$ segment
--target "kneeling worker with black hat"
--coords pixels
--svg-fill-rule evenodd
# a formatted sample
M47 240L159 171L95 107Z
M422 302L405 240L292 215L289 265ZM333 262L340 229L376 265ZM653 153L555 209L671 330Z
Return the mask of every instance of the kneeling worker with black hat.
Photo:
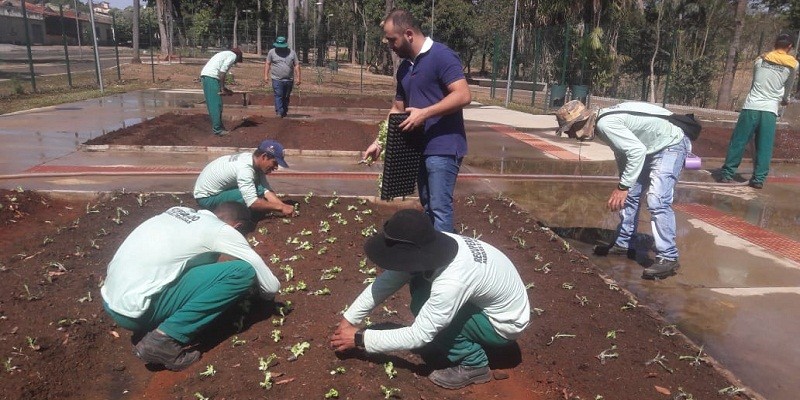
M485 346L498 347L511 344L529 324L530 305L524 284L512 262L501 251L486 243L469 237L435 231L428 217L420 211L408 209L397 212L385 223L383 232L368 239L364 246L366 254L370 260L385 270L349 307L331 339L331 347L338 352L358 347L372 353L417 349L429 344L444 352L454 367L433 371L428 378L435 384L450 389L457 389L471 384L488 382L491 378ZM408 282L412 298L410 307L415 319L411 326L391 330L361 329L356 327L377 306Z

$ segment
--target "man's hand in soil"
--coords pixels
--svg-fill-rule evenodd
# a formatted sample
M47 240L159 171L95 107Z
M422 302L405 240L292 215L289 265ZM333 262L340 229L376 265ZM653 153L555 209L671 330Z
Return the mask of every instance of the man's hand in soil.
M618 211L622 209L624 205L625 200L628 194L628 190L621 190L617 187L611 194L607 204L608 208L612 211Z
M349 323L346 319L342 319L331 337L330 344L331 348L339 352L345 351L351 349L356 348L354 337L358 328Z
M408 132L414 130L423 126L428 117L427 109L421 109L412 107L408 107L404 109L409 115L398 127L403 131Z
M381 148L377 141L375 141L369 146L363 154L362 159L366 164L370 165L376 160L377 160L380 155L382 149Z

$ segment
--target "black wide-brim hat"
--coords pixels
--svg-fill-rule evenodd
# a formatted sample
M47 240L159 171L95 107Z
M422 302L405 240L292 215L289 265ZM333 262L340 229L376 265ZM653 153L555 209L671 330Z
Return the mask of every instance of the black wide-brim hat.
M436 269L450 264L458 252L458 244L456 240L445 234L435 230L429 218L422 212L411 209L404 209L394 214L384 225L383 231L365 241L364 249L367 256L371 261L383 269L408 272L418 272Z

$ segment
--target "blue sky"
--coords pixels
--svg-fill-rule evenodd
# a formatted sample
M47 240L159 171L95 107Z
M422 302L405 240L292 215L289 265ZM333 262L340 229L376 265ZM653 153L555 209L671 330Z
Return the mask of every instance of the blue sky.
M111 7L123 9L129 6L132 6L133 2L133 0L105 0L108 1ZM99 3L101 1L99 0L92 0L94 4L95 3ZM88 0L80 0L84 3L88 3Z

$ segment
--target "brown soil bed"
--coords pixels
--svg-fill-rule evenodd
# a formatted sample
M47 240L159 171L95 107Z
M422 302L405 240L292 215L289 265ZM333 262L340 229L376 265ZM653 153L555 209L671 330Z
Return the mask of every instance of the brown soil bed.
M29 192L1 191L0 197L3 231L0 243L0 357L4 362L0 384L0 399L111 399L115 398L192 399L201 396L213 399L273 398L278 399L321 398L333 387L343 399L381 399L381 385L399 389L398 399L600 399L698 399L729 398L717 392L731 384L702 356L695 365L678 357L698 355L698 350L646 308L639 306L615 285L604 281L595 265L505 198L461 198L457 200L457 224L465 235L476 236L500 248L514 261L529 289L533 308L531 324L514 347L490 354L496 381L455 391L437 388L425 378L431 369L420 356L407 352L388 355L337 354L328 348L328 337L341 317L339 312L357 296L369 275L358 271L367 228L380 226L401 204L380 205L347 198L298 198L301 215L292 219L267 218L251 236L257 252L267 259L274 254L280 261L270 267L285 282L280 266L289 265L295 274L283 287L305 281L308 290L278 295L277 301L294 303L281 324L275 310L256 300L230 310L197 342L205 354L197 364L182 372L150 371L131 354L130 333L113 325L103 311L99 291L108 261L127 234L144 220L176 204L194 204L187 196L118 194L99 200L64 202ZM410 324L408 291L403 289L370 317L374 323ZM259 385L266 375L259 368L259 358L275 353L278 359L269 369L277 378L269 391ZM288 360L290 346L307 341L311 347L295 361ZM298 251L289 238L310 241L314 249ZM334 280L320 280L324 269L342 267ZM382 364L391 360L399 374L390 380ZM329 221L330 232L320 232L320 221ZM200 376L211 364L216 372L214 376ZM282 339L276 343L271 336L279 328ZM330 374L337 366L346 368L344 374ZM332 214L338 212L347 224L340 224ZM310 294L325 287L330 295ZM600 353L618 355L599 360ZM303 255L299 260L289 261L292 255ZM662 355L661 363L649 362ZM332 244L324 240L336 236Z
M344 119L306 119L278 118L274 116L252 115L236 122L226 121L226 125L231 129L231 133L223 137L213 136L210 131L210 118L205 114L186 114L166 113L142 123L111 132L90 140L84 144L93 145L108 144L123 145L188 146L241 147L256 147L263 139L273 139L279 141L286 149L363 151L377 137L378 125Z
M693 153L701 157L725 157L727 152L728 146L733 129L732 126L722 126L710 124L705 124L700 136L693 144ZM800 131L789 129L777 129L775 136L775 140L773 148L773 159L778 159L797 160L800 156ZM754 146L752 140L745 149L744 158L748 159L752 158Z
M377 96L341 95L334 96L317 94L298 94L299 91L295 89L290 97L290 110L294 107L318 107L341 108L372 108L389 110L392 105L392 96ZM274 95L270 94L252 93L248 95L248 105L274 106ZM222 97L224 104L237 105L242 104L242 98L240 94Z

